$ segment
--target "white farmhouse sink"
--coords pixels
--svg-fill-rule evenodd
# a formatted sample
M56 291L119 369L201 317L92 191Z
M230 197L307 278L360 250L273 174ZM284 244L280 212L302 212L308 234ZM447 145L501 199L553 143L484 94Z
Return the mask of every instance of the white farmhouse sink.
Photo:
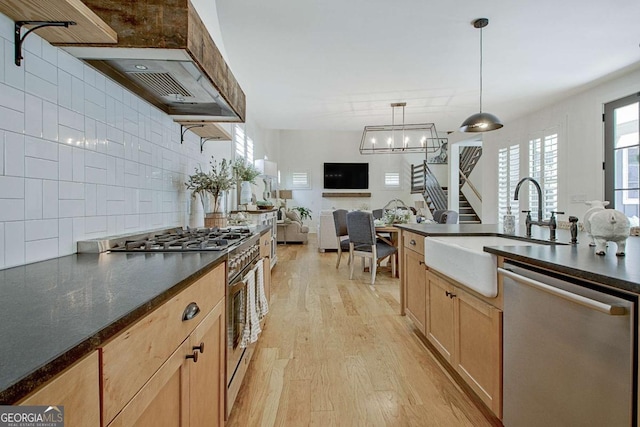
M430 236L425 238L424 248L426 265L483 295L492 298L497 296L497 256L483 251L484 246L536 246L541 244L535 242L495 236Z

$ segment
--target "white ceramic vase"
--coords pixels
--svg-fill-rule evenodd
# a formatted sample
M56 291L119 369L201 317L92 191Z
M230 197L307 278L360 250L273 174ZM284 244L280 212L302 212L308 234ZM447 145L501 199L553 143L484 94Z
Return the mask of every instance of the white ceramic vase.
M242 181L241 183L240 200L240 204L250 204L252 200L252 196L251 183L248 181Z

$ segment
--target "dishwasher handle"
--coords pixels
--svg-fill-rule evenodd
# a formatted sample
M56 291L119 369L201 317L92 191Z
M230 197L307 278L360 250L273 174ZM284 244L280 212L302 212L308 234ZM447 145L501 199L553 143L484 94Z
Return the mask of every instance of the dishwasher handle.
M510 278L517 282L534 288L559 297L576 303L609 315L623 315L627 314L627 310L625 307L608 304L570 292L564 290L521 275L500 267L498 269L498 273Z

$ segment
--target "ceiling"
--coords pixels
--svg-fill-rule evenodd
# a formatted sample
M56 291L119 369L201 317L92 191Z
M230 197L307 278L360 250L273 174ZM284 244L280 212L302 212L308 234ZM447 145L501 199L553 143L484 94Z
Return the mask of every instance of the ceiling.
M508 126L509 121L577 92L618 70L640 67L640 0L619 0L586 2L582 0L540 0L534 1L488 0L431 1L423 0L334 0L312 1L286 0L216 0L221 34L229 65L247 95L247 118L266 129L360 130L366 125L390 124L392 119L391 102L407 102L405 123L434 122L440 132L457 130L464 119L479 110L480 30L474 28L471 22L480 17L489 18L489 24L483 31L483 111L495 114ZM401 119L397 109L396 123Z

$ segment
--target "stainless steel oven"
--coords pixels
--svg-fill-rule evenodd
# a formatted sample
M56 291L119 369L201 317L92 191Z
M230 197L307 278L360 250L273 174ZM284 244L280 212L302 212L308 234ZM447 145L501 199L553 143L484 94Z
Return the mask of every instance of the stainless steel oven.
M229 415L236 398L253 353L253 345L242 347L241 340L245 327L248 299L248 283L244 279L246 275L256 267L263 260L259 258L259 237L249 239L228 254L228 279L226 312L227 330L227 416Z

